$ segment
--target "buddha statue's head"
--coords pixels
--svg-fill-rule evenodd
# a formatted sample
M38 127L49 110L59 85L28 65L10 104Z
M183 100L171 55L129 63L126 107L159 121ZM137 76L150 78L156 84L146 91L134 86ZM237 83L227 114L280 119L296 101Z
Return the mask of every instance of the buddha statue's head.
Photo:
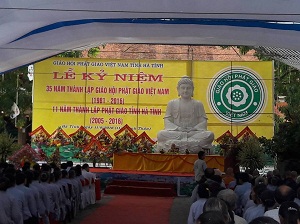
M178 82L177 87L178 92L178 96L185 97L191 97L193 96L194 86L193 82L191 78L187 76L183 76Z

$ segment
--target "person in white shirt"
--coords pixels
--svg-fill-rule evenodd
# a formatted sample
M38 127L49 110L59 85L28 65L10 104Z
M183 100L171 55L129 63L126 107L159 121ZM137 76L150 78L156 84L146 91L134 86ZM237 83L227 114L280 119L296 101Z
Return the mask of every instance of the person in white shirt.
M198 184L202 177L203 175L204 177L204 173L207 167L207 165L204 159L205 159L205 152L203 151L199 151L198 154L198 158L194 163L194 168L195 180Z
M253 187L251 193L251 197L255 204L247 209L244 214L243 217L247 222L251 222L254 219L258 217L263 216L265 211L265 207L263 206L262 201L260 197L261 193L266 190L266 185L262 184Z
M41 207L39 207L39 215L43 221L44 224L48 224L50 223L48 215L49 215L50 209L50 204L48 195L47 188L43 187L45 186L39 182L40 175L40 171L36 170L33 173L33 180L31 185L37 189L38 189L39 193L40 203L41 203ZM48 175L47 171L46 174L47 175Z
M261 201L265 208L265 212L269 210L273 209L278 206L277 205L277 204L275 200L274 191L272 191L267 189L261 193L260 196Z
M39 185L38 181L35 181L36 184L33 183L34 179L34 173L32 170L28 170L25 172L26 178L26 186L33 191L32 192L32 193L34 197L38 212L38 217L44 217L46 212L46 208L45 207L44 202L41 195L44 193L40 192L38 185Z
M55 197L52 191L50 186L49 188L49 173L44 171L44 172L41 173L40 178L40 187L46 194L44 199L45 201L45 205L47 213L48 214L44 217L43 218L43 222L47 224L50 223L50 217L51 219L54 212Z
M290 187L286 185L280 185L275 191L275 196L274 194L275 200L279 206L278 207L265 212L264 215L264 216L268 216L274 219L279 222L280 222L279 215L278 216L279 209L281 204L287 201L294 201L296 194L294 190Z
M291 201L287 201L282 203L279 209L279 215L280 223L283 224L296 224L300 223L299 214L299 207L295 202Z
M188 218L188 224L194 224L195 222L202 213L203 212L203 208L205 203L209 197L209 190L207 185L203 183L200 183L198 186L198 192L197 192L199 197L198 200L191 205Z
M234 190L234 191L238 197L237 202L236 210L235 210L238 215L242 215L243 213L243 198L246 192L250 190L251 190L252 187L250 182L249 181L249 174L243 172L236 175L237 184Z
M73 166L73 161L67 161L66 165L67 163L67 167L66 170L69 171Z
M87 164L83 164L82 169L82 174L84 178L88 180L89 184L89 195L87 199L88 204L95 204L96 200L95 189L95 183L96 175L93 173L89 172L89 165Z
M0 207L0 223L13 224L23 224L22 213L22 212L17 205L17 200L14 198L8 197L10 196L6 193L7 187L8 189L9 182L8 178L4 177L0 177L0 202L1 200Z
M298 187L295 199L294 198L294 202L298 204L299 207L300 205L300 187Z
M247 221L243 218L234 214L234 212L233 212L236 206L237 196L233 190L229 189L225 189L223 190L222 190L218 193L217 198L221 199L221 200L225 201L226 205L227 205L229 214L231 218L231 220L234 220L234 223L237 224L247 224Z
M15 187L15 178L14 174L10 173L6 173L5 176L6 177L8 178L10 182L10 186L9 187L6 191L8 195L12 198L16 199L18 203L18 210L19 208L22 212L22 216L21 220L17 223L21 223L25 222L32 217L32 216L28 207L28 202L25 197L25 194L21 191Z
M216 197L210 197L206 202L203 208L203 212L201 216L200 214L200 217L207 212L210 211L214 212L216 214L220 211L223 217L223 220L225 224L231 223L231 218L228 212L228 207L224 201ZM213 223L215 222L207 222L207 224ZM221 222L217 222L215 223L219 223ZM203 223L201 222L200 222L201 224Z
M25 186L25 181L26 177L24 173L22 172L17 172L16 175L16 188L24 193L26 201L27 201L29 210L31 214L31 219L30 217L27 223L33 224L37 224L38 222L38 214L37 205L34 196L34 192L29 188Z

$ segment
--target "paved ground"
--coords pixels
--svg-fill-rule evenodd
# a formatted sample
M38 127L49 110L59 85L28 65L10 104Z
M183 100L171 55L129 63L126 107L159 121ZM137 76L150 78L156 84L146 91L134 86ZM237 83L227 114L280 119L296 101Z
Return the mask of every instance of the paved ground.
M171 208L170 217L170 224L182 224L187 223L187 219L191 203L189 197L175 197L174 200L173 204ZM97 201L97 203L88 207L77 215L75 220L72 220L71 224L80 224L82 220L95 210L101 206L104 206L115 196L111 195L102 195L101 200Z
M97 201L96 204L92 205L89 206L82 211L79 212L74 220L72 220L71 224L80 224L82 220L90 214L95 210L101 206L105 206L114 196L108 195L102 195L101 200Z
M170 219L170 224L183 224L187 223L187 220L191 203L190 197L176 197L174 200L171 210Z

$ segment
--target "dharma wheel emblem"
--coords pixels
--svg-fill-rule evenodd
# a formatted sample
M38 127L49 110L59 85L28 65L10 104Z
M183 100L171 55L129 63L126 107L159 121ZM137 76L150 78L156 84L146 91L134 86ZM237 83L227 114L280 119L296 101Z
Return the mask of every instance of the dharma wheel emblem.
M267 98L267 90L261 77L256 73L245 67L229 67L216 74L210 83L208 90L208 102L212 110L218 118L225 122L236 123L243 123L248 122L257 118L263 110L266 104Z

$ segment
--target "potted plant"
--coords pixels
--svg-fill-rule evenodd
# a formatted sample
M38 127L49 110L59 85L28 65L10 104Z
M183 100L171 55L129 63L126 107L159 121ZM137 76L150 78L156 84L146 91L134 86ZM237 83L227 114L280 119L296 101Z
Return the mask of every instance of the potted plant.
M246 168L250 170L250 173L257 169L263 169L266 164L264 152L263 148L261 144L257 138L250 136L249 137L242 139L242 140L239 145L241 150L238 153L239 165Z

